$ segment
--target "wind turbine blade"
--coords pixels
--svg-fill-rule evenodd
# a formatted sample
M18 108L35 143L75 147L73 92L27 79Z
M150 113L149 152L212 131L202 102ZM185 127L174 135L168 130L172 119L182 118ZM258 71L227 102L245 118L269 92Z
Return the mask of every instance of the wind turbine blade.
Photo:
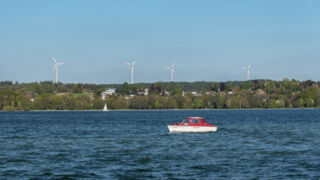
M124 64L130 65L131 67L131 63L125 62Z
M175 61L173 61L172 67L176 66L175 65Z
M57 63L56 59L53 57L52 56L52 60L55 62L53 63Z
M132 65L135 65L136 61L136 60L132 62Z
M58 65L62 65L66 63L57 63Z

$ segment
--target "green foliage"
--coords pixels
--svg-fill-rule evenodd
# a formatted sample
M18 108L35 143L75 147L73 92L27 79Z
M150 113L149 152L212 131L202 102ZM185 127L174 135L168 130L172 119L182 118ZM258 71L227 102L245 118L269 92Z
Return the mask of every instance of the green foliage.
M225 86L226 88L225 83L221 82L220 85L220 91L225 91Z
M219 89L216 83L212 83L211 88L210 87L211 91L218 92Z
M150 89L149 87L149 92L150 94L154 94L159 95L162 91L162 84L158 83L154 84L151 84Z
M173 91L172 91L171 95L182 95L182 91L180 87L174 87Z
M14 107L10 106L4 106L2 110L5 111L12 111L16 110Z
M133 95L137 94L138 90L139 89L135 86L130 84L130 86L126 81L121 87L116 90L116 93L120 95L128 95L135 94Z
M240 89L243 90L249 90L250 88L250 84L248 83L244 83L240 85Z
M38 83L13 83L9 81L0 82L0 110L6 111L23 110L91 110L102 109L105 103L109 109L229 109L252 108L320 108L320 83L309 80L301 82L294 79L290 80L286 78L282 81L258 80L240 82L236 81L222 82L218 83L214 82L195 82L191 83L183 82L172 82L168 83L164 82L152 83L153 84L142 83L133 85L126 83L119 85L70 84L54 83L50 81L46 81ZM111 96L107 96L104 101L101 97L101 93L106 88L116 88L116 94ZM149 95L144 95L144 90L149 87ZM198 94L191 94L192 90L198 92Z
M72 88L72 91L70 92L75 93L82 93L83 91L82 85L80 84L74 84Z
M232 91L232 83L228 82L229 83L225 83L225 91L228 91L226 92L231 91Z
M127 109L129 108L128 103L126 99L122 97L115 99L112 103L111 107L113 108L111 109Z

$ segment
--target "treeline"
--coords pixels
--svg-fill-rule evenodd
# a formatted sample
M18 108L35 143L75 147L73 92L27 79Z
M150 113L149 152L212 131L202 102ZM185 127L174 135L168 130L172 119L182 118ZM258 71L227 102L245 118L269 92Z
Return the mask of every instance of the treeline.
M182 82L166 83L162 82L154 83L142 83L131 85L126 83L122 84L105 85L85 84L64 84L60 83L56 84L49 81L37 83L22 83L7 81L0 82L0 110L8 111L13 110L93 110L102 109L105 103L109 109L233 109L266 108L316 108L320 107L320 83L309 80L305 81L300 81L285 79L282 81L260 80L245 81L215 82ZM116 88L116 94L109 95L102 99L101 94L107 88Z

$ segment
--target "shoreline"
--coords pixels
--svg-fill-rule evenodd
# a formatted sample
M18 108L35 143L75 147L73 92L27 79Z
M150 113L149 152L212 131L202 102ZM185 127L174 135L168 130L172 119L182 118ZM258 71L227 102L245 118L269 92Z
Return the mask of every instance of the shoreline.
M253 108L249 109L118 109L105 111L101 110L58 110L20 110L6 111L0 110L0 112L74 112L80 111L83 112L108 112L135 111L250 111L269 110L315 110L320 109L320 108L269 108Z

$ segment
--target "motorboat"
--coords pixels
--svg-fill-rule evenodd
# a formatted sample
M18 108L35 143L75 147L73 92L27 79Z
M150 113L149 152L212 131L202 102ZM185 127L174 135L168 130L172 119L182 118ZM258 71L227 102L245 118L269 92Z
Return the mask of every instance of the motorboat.
M173 123L172 125L168 125L168 128L170 132L215 132L217 131L217 127L207 123L202 117L185 117L182 122L178 123Z

